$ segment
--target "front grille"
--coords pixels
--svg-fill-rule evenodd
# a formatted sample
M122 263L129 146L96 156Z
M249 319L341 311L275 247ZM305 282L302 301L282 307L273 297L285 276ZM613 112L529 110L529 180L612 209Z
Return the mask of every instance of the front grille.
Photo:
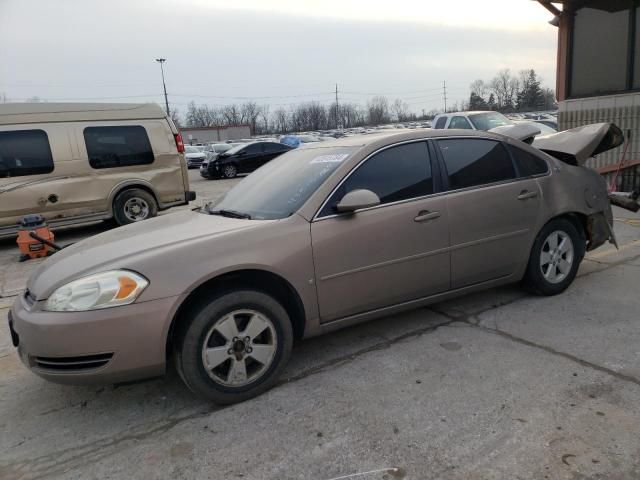
M35 367L45 370L59 372L63 371L71 373L72 372L92 370L105 366L113 357L113 353L68 357L32 357L31 359Z

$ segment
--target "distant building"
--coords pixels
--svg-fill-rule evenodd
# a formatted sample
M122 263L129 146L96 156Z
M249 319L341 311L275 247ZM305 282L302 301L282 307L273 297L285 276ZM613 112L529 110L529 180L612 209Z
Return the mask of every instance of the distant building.
M633 176L633 182L640 183L640 95L640 8L634 0L537 0L555 16L551 23L559 27L557 66L557 94L559 102L559 129L567 129L590 123L612 122L618 125L630 139L625 162L625 177ZM600 155L591 166L606 174L616 170L624 146Z
M247 125L243 125L239 126L213 127L179 128L185 144L193 144L213 142L224 142L227 140L231 140L244 138L248 138L251 136L250 127Z

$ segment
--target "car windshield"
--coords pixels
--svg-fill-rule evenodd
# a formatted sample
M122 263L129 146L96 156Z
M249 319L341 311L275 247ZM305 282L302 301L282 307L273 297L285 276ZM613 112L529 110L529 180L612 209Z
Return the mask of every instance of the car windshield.
M486 112L488 113L475 114L468 117L471 121L477 130L482 130L486 131L501 126L510 125L514 123L506 117L500 113L496 112Z
M196 147L190 146L185 146L185 153L199 153L199 151Z
M241 213L257 220L286 218L296 212L319 187L357 147L332 147L328 148L314 148L289 151L252 173L233 188L218 202L208 207L208 211L223 211Z

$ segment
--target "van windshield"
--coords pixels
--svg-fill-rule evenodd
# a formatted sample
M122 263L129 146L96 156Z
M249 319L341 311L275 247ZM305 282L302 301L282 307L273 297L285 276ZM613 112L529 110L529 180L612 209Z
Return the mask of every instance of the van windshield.
M324 182L358 147L342 147L314 148L293 150L282 155L255 171L235 186L217 203L209 205L203 210L209 213L225 214L231 211L231 215L260 220L285 218L295 213Z

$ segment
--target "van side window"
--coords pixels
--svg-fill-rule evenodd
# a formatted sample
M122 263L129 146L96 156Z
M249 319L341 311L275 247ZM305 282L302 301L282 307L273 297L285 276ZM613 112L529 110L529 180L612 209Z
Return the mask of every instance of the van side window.
M54 171L54 164L47 134L42 130L21 130L0 132L0 178L45 174Z
M83 132L89 160L91 167L96 169L124 167L151 164L154 160L154 156L146 130L141 126L107 126L103 127L86 127Z

